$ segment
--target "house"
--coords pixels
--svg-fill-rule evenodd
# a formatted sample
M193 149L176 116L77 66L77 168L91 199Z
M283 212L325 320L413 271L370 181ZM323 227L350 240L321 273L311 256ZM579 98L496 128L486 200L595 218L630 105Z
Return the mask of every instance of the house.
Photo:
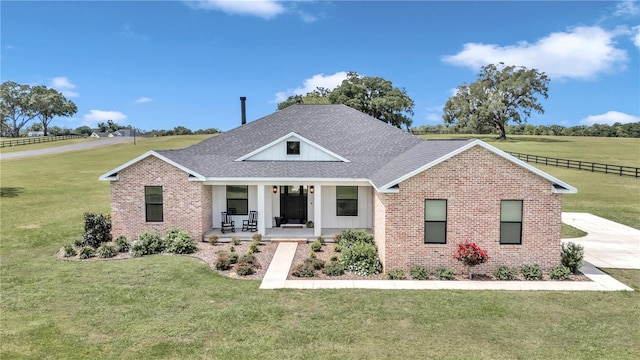
M140 131L132 129L124 128L125 129L120 129L114 132L113 135L116 136L130 137L137 136L143 136L143 135Z
M363 228L373 233L384 269L408 268L413 265L461 267L451 259L459 243L472 240L489 251L491 261L477 267L478 272L491 271L497 263L512 266L536 263L546 268L559 264L562 194L578 192L572 186L479 140L425 140L343 105L295 105L183 149L149 151L102 175L99 180L111 181L112 231L114 236L124 235L131 239L146 230L163 232L170 227L177 226L190 232L193 237L202 238L207 232L220 227L222 211L230 213L238 226L251 210L258 210L258 231L266 236L288 230L276 227L279 219L285 224L315 223L308 236L315 237L348 228Z
M91 137L98 138L110 137L114 137L114 134L109 132L91 132L93 133L89 136Z
M44 136L44 131L29 131L27 135L29 137L37 137Z

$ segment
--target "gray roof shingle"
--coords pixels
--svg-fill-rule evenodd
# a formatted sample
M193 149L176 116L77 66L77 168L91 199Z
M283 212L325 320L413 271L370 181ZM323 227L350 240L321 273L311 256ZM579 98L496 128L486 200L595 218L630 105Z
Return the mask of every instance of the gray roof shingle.
M161 155L207 178L286 178L369 179L377 186L382 186L468 143L468 141L450 140L427 141L344 105L294 105L184 149L156 151ZM322 147L350 160L350 162L278 161L234 161L239 158L292 132L298 134Z

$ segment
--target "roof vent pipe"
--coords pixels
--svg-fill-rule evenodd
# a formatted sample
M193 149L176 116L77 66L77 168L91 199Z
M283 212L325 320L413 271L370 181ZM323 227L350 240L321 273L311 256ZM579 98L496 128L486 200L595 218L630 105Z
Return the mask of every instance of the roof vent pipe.
M245 106L246 101L246 97L240 97L241 107L241 124L244 125L246 124L246 104Z

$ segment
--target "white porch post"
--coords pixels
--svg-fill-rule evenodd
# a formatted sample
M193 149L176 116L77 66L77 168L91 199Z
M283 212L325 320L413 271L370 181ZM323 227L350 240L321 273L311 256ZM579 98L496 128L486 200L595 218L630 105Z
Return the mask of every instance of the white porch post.
M263 235L265 234L266 225L265 218L266 213L265 204L265 189L266 185L257 185L257 193L258 223L258 232Z
M314 210L314 236L317 237L321 235L322 219L321 205L322 201L322 186L316 185L318 186L314 186L313 202Z

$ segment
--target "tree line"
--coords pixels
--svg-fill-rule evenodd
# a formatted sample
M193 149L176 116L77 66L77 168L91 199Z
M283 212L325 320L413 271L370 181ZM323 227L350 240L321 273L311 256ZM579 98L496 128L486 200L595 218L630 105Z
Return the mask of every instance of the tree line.
M507 135L537 135L560 136L582 136L605 137L617 137L640 138L640 121L633 123L615 123L611 125L605 124L595 124L590 126L582 125L567 127L560 125L535 125L529 124L507 125L505 129ZM424 125L412 128L411 131L418 134L423 134L427 133L436 134L497 134L493 128L487 127L480 130L469 128L450 126L439 124L437 125Z

